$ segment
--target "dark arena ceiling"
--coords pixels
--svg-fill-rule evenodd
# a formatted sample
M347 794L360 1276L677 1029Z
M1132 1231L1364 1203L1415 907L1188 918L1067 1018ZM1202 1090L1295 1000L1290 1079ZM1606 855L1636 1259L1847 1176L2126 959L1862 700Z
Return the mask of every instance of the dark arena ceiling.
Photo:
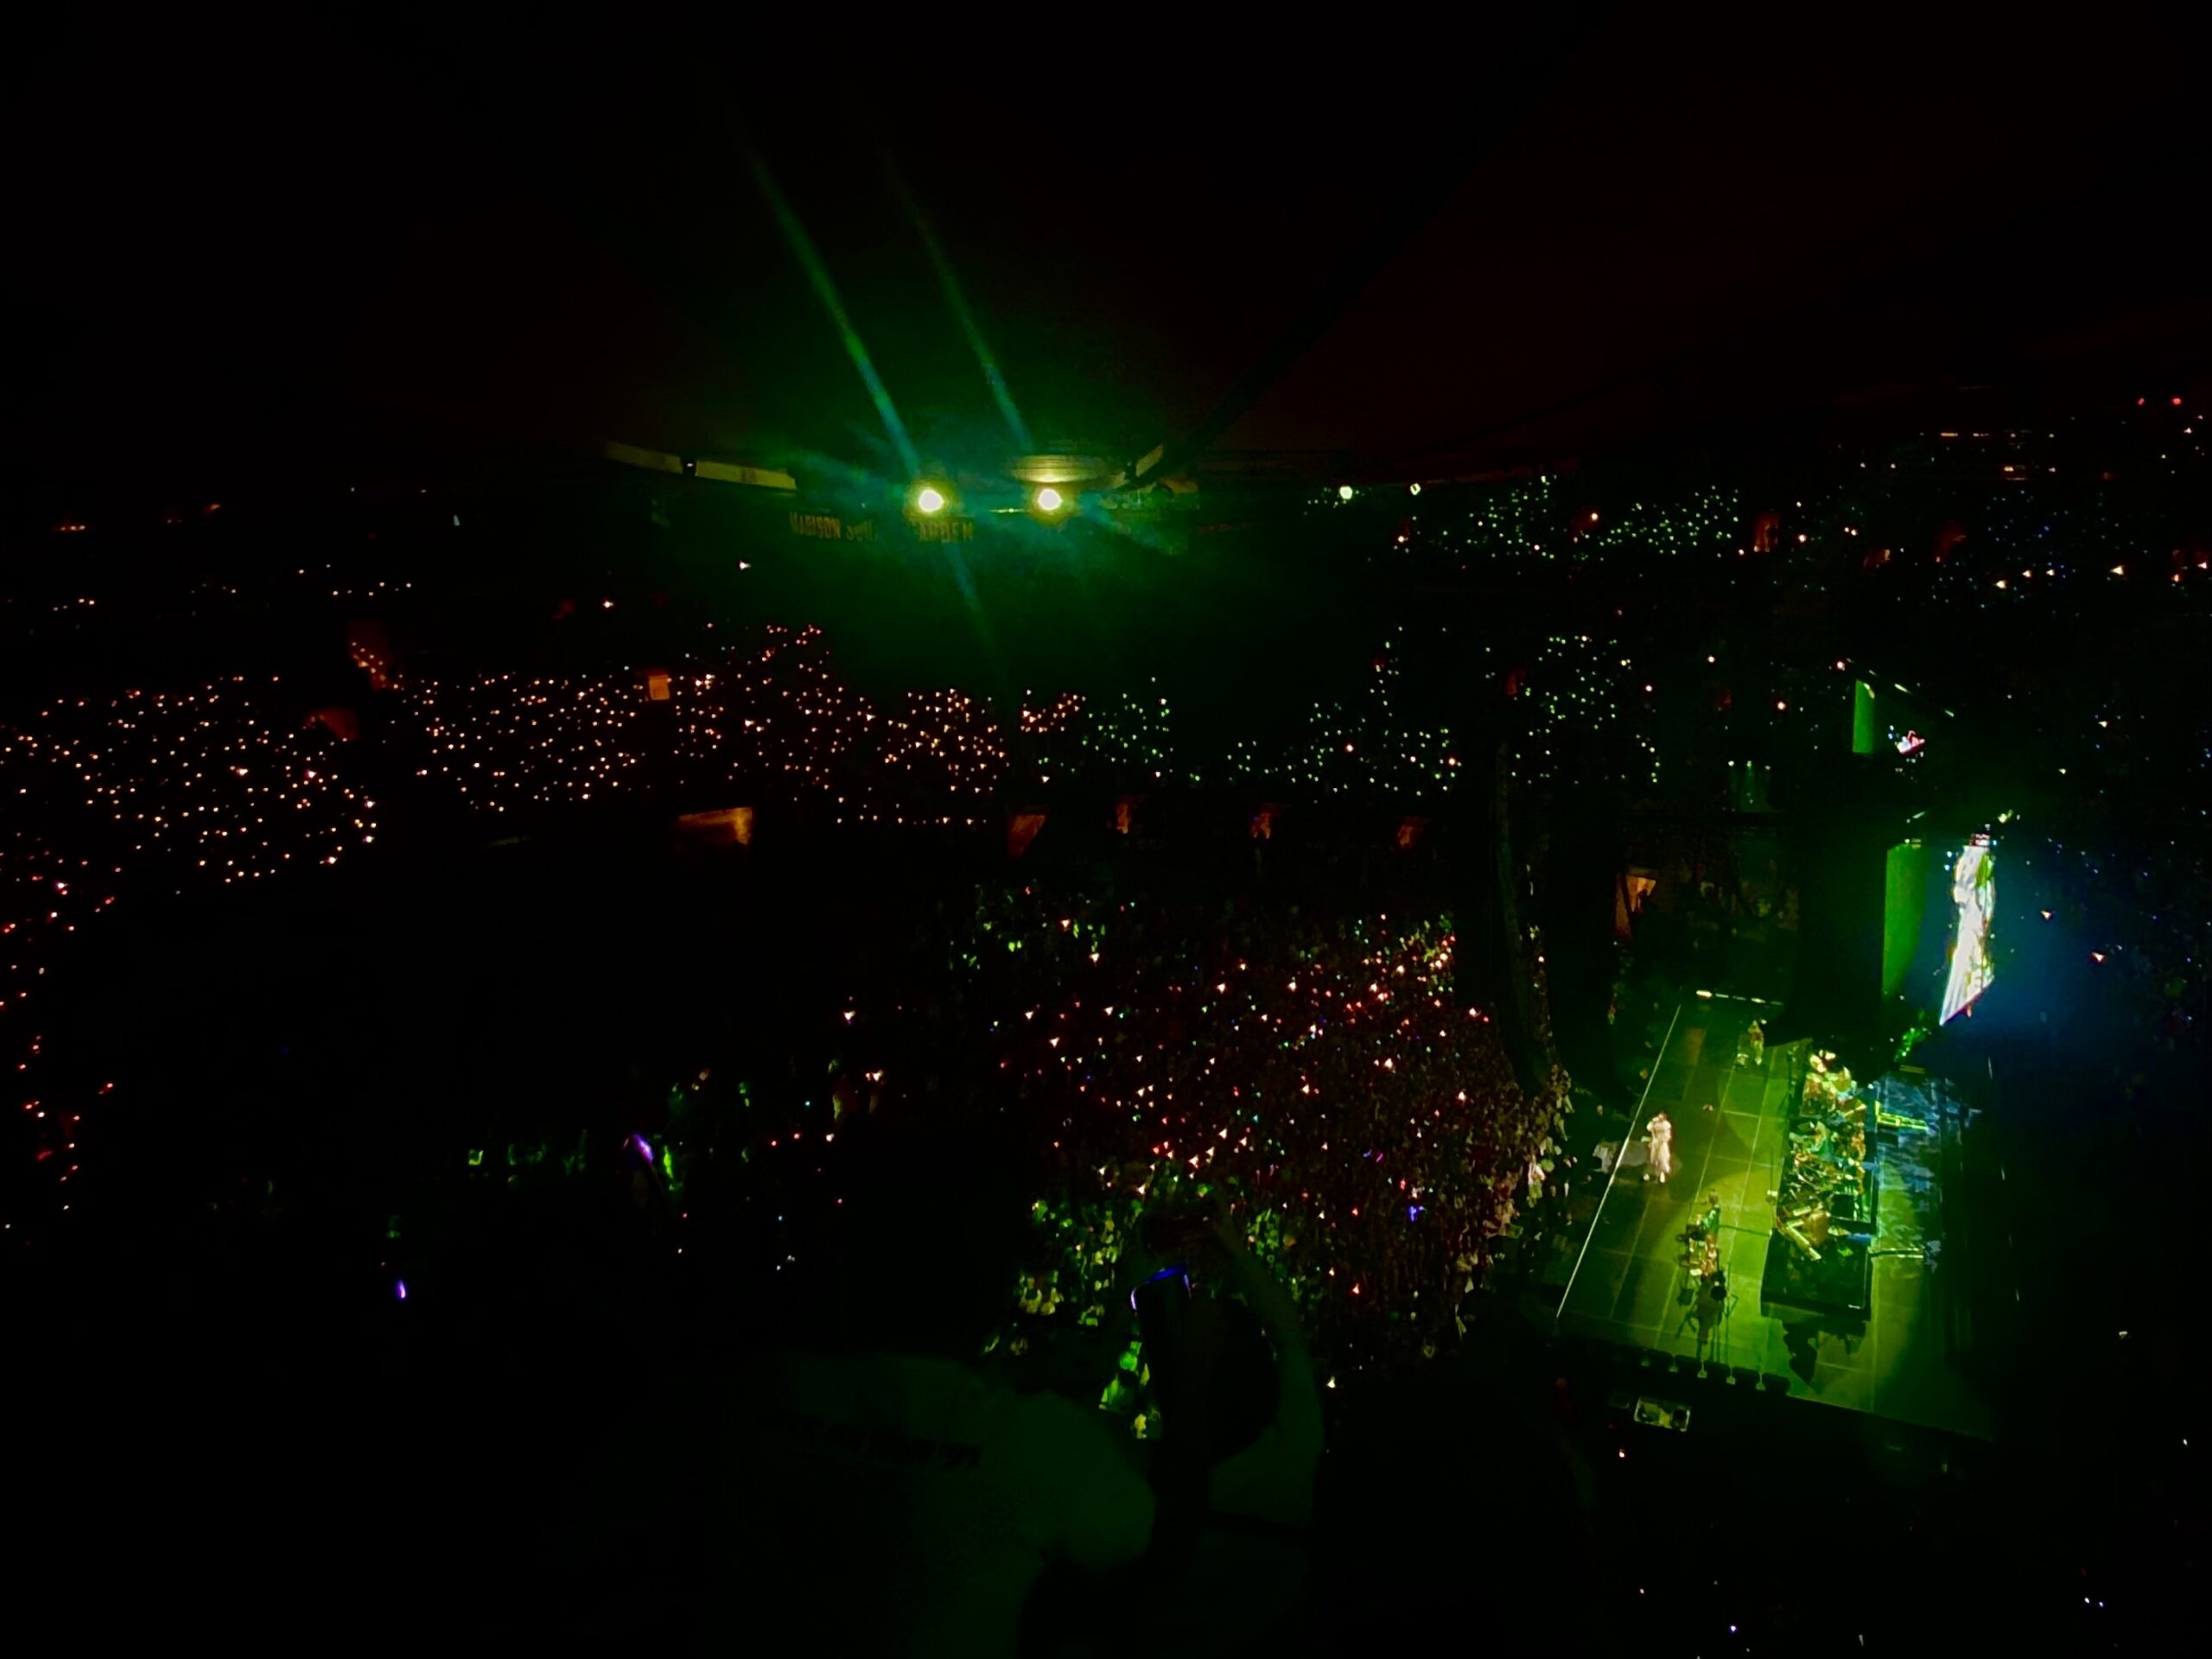
M1332 476L1446 477L1656 439L1712 442L1882 416L1962 385L2115 391L2201 364L2212 320L2203 290L2202 120L2181 26L2156 13L2106 16L2097 36L2039 29L2015 9L1821 7L1808 12L1627 7L1502 9L1455 21L1449 41L1409 26L1234 42L950 29L867 45L674 24L619 32L582 21L411 34L371 13L264 31L176 22L143 35L56 22L16 67L10 141L22 156L5 421L16 461L83 470L259 458L272 467L416 437L588 450L609 439L792 465L903 466L855 358L861 351L917 454L967 466L1054 448Z

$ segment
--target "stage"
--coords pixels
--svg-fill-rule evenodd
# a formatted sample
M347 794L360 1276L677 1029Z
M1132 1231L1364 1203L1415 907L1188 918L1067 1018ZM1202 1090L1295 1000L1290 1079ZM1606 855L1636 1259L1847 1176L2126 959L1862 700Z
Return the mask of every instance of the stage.
M1942 1145L1954 1109L1940 1086L1916 1075L1888 1077L1866 1090L1889 1125L1869 1136L1868 1163L1875 1170L1875 1222L1865 1313L1798 1306L1764 1294L1777 1178L1806 1065L1805 1045L1766 1051L1763 1065L1738 1065L1739 1034L1764 1008L1740 1000L1691 997L1675 1009L1632 1119L1580 1114L1568 1220L1539 1271L1540 1294L1557 1298L1553 1317L1560 1333L1789 1377L1791 1395L1886 1418L1984 1437L1990 1433L1990 1410L1948 1357L1941 1284ZM1702 1345L1694 1306L1700 1284L1683 1266L1683 1231L1706 1212L1707 1195L1717 1195L1722 1217L1720 1255L1731 1295ZM1651 1176L1640 1141L1652 1116L1663 1111L1674 1124L1672 1177L1663 1184ZM1599 1147L1627 1145L1618 1168L1601 1173Z

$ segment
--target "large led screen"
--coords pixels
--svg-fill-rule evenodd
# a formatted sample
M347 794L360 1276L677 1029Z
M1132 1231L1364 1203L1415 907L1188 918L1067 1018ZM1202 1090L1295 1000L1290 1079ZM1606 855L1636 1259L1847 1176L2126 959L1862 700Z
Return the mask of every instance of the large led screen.
M1953 868L1952 896L1957 912L1951 938L1947 979L1940 1009L1940 1020L1948 1022L1965 1009L1989 986L1994 973L1990 951L1990 932L1995 908L1994 850L1983 836L1962 849Z

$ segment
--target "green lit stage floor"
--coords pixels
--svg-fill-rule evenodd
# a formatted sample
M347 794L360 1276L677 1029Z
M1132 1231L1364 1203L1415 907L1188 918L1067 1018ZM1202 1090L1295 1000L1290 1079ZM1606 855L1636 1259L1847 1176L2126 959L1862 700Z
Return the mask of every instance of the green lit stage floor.
M1675 1015L1627 1135L1630 1159L1610 1178L1582 1144L1569 1198L1571 1221L1541 1276L1551 1285L1560 1333L1681 1355L1701 1353L1681 1235L1717 1192L1723 1217L1722 1258L1732 1290L1727 1310L1701 1354L1708 1362L1789 1376L1793 1395L1895 1420L1986 1438L1990 1409L1948 1358L1936 1268L1942 1237L1937 1128L1898 1130L1878 1137L1879 1192L1871 1309L1863 1319L1838 1319L1762 1302L1775 1185L1804 1061L1802 1046L1768 1051L1762 1068L1737 1065L1738 1033L1761 1010L1747 1002L1719 998L1687 1000ZM1637 1142L1650 1116L1662 1109L1674 1122L1675 1172L1665 1185L1649 1178ZM1622 1122L1604 1116L1579 1123L1585 1142L1620 1143ZM1924 1097L1912 1109L1923 1120L1930 1109Z

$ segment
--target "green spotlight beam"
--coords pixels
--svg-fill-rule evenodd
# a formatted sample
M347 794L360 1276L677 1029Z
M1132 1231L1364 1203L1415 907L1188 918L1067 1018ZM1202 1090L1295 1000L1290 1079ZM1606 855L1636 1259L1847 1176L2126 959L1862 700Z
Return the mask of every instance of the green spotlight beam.
M1014 695L1011 680L995 639L995 632L974 580L967 561L957 543L946 543L941 548L976 632L976 637L998 688L998 700L1002 702Z
M747 146L747 159L754 176L794 254L829 315L876 409L887 433L909 478L920 469L918 455L888 393L814 245L778 186L758 150Z
M985 379L1020 454L1027 454L1033 448L1029 432L998 365L966 300L950 262L907 181L887 152L882 156L883 165L903 207L930 256L946 302L966 336Z

